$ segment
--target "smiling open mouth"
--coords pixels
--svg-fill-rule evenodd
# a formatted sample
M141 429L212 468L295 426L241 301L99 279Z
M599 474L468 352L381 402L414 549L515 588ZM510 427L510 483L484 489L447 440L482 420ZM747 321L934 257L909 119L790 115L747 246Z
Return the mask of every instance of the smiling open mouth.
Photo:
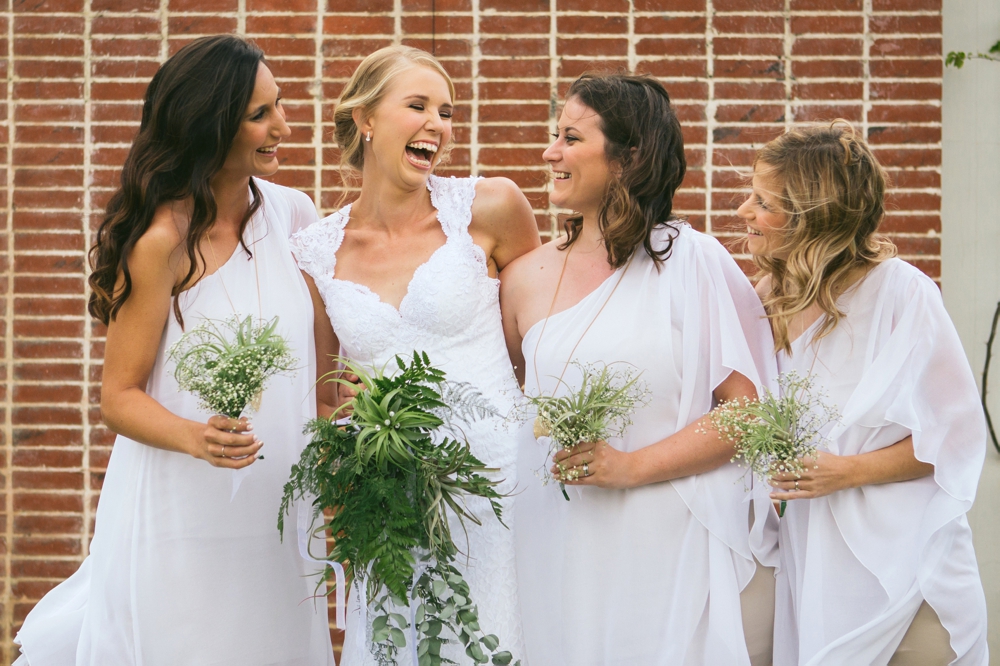
M568 172L552 171L554 180L568 180L571 176Z
M437 144L430 142L418 141L407 144L406 149L407 156L410 162L417 166L424 168L430 168L432 160L438 149Z
M763 234L761 232L750 227L747 227L747 234L750 236L762 237Z
M278 144L272 146L259 148L256 152L266 156L272 156L276 155Z

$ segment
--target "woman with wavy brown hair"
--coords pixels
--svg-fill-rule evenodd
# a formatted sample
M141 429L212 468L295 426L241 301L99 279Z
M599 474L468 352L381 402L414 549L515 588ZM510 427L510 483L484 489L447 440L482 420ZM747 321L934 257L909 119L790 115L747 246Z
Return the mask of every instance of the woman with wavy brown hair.
M817 390L840 414L816 457L807 461L802 475L774 475L772 499L788 502L778 532L774 663L778 666L863 664L903 666L987 663L985 603L966 515L973 502L985 452L985 424L972 373L937 286L915 267L895 257L895 247L878 232L885 215L886 175L870 149L849 124L842 122L793 130L766 145L756 155L751 194L738 212L747 225L747 247L760 271L758 287L773 329L779 371L811 376Z
M300 428L316 411L311 388L315 364L310 295L289 251L288 236L318 219L307 196L260 179L277 172L279 144L289 136L278 88L259 48L233 35L197 39L180 50L159 69L146 90L141 122L92 249L91 314L108 327L101 400L103 420L117 436L102 489L89 556L74 575L46 595L27 617L16 639L23 653L17 664L64 666L223 664L238 666L334 664L325 602L312 603L314 566L302 558L294 538L280 542L274 522L286 475L306 442ZM205 412L192 394L179 391L167 350L185 331L205 320L234 318L278 319L278 330L302 365L295 376L275 376L263 394L253 424Z
M766 607L753 610L764 619L763 648L748 647L741 615L741 594L756 572L748 541L749 506L740 468L730 462L734 450L704 419L716 401L756 396L769 373L771 338L753 287L721 244L673 216L673 197L685 177L686 164L681 129L665 88L650 76L584 76L570 86L555 138L543 156L552 169L551 203L573 210L565 235L512 262L501 275L501 302L508 349L528 395L557 394L580 384L580 363L631 364L648 387L648 402L637 410L623 438L579 444L574 450L557 452L551 472L562 477L572 501L567 502L555 485L542 486L533 473L553 462L527 426L522 436L514 527L527 661L548 666L605 666L609 664L749 664L769 661L770 623Z

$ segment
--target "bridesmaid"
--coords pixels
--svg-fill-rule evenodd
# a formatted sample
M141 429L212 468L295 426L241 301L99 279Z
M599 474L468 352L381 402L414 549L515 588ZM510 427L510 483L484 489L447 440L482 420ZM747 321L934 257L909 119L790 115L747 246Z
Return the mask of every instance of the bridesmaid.
M686 172L681 129L665 89L650 76L584 76L571 85L554 140L543 156L553 170L552 203L577 211L568 221L566 235L514 261L502 272L501 301L508 350L529 395L550 394L580 381L575 362L628 362L640 370L651 394L622 439L581 443L570 454L559 452L555 459L580 479L566 482L572 500L567 503L555 485L543 486L533 474L549 461L527 425L522 436L515 524L518 575L528 663L549 666L604 666L608 664L730 664L770 663L770 616L755 608L765 621L764 645L748 650L741 615L741 592L754 575L755 565L748 542L748 508L742 469L729 462L734 450L703 419L715 401L755 396L770 371L772 341L760 303L750 283L719 242L679 221L672 213L672 199ZM771 503L764 497L760 513L766 515Z
M301 424L316 413L310 392L315 368L310 295L289 251L288 236L317 219L313 203L301 193L260 180L278 169L278 145L290 135L276 84L257 47L233 35L196 39L161 66L146 91L140 128L123 167L120 187L110 201L93 248L90 313L108 326L101 408L106 425L118 434L101 494L89 556L75 574L44 597L26 619L16 639L22 649L19 666L177 666L182 664L334 666L325 603L308 601L316 586L294 540L279 541L274 521L287 471L305 444ZM191 394L179 392L166 352L182 333L205 318L226 319L235 315L279 319L279 331L302 361L297 375L274 377L265 392L254 424L205 413ZM234 496L234 469L246 478ZM259 458L264 440L268 443L266 460Z
M809 375L842 417L829 433L826 446L800 477L775 475L772 498L789 502L780 523L775 626L775 665L895 665L987 664L986 607L966 514L972 504L984 458L986 432L975 381L937 286L917 269L895 257L896 248L877 232L884 216L886 175L870 150L847 123L795 130L767 144L756 156L751 194L738 211L747 226L747 246L761 272L758 287L772 325L779 369Z

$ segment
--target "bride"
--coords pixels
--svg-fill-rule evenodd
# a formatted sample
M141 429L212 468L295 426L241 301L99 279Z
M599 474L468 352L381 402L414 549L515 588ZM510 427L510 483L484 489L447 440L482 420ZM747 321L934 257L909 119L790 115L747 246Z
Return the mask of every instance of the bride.
M396 355L422 351L453 380L471 383L504 414L519 393L501 327L497 273L509 262L540 245L535 220L527 200L509 179L439 178L431 173L447 154L452 136L454 86L441 64L429 54L411 47L393 46L372 53L359 66L345 88L335 113L335 132L344 172L363 178L359 199L292 238L292 248L310 287L316 307L316 349L340 348L345 356L374 368L381 368ZM461 528L453 530L460 550L469 556L458 561L480 610L481 623L515 656L522 653L511 531L492 518L487 504L472 497L468 506L483 519L482 527L469 528L466 544ZM500 468L501 492L511 492L515 483L516 443L497 418L465 426L473 453L491 467ZM374 663L361 617L357 587L351 599L342 665ZM338 402L333 383L320 388L319 413L329 415ZM317 358L319 376L337 369L331 358ZM459 663L472 663L462 650L442 654ZM506 524L512 528L512 497L503 500Z

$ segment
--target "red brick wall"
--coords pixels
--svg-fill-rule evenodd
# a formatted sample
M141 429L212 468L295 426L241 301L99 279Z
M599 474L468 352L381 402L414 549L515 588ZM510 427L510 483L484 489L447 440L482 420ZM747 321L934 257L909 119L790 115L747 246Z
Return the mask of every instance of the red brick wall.
M336 149L330 144L332 107L344 81L362 55L397 40L436 51L458 83L457 148L447 173L509 176L523 187L536 209L543 232L552 228L540 156L555 121L556 100L571 78L593 66L626 68L662 76L683 121L691 169L676 206L699 228L723 234L739 198L739 168L748 165L754 148L796 122L842 117L854 122L870 139L895 180L888 225L904 257L937 278L940 271L941 0L5 0L0 11L0 75L5 84L0 111L0 211L4 232L0 250L4 299L3 416L0 554L1 659L11 659L10 640L36 599L74 570L87 552L96 502L113 438L101 425L98 407L103 333L85 313L85 251L137 124L145 83L167 55L194 36L237 30L255 38L267 53L283 91L293 135L277 180L307 192L328 212L339 198Z

